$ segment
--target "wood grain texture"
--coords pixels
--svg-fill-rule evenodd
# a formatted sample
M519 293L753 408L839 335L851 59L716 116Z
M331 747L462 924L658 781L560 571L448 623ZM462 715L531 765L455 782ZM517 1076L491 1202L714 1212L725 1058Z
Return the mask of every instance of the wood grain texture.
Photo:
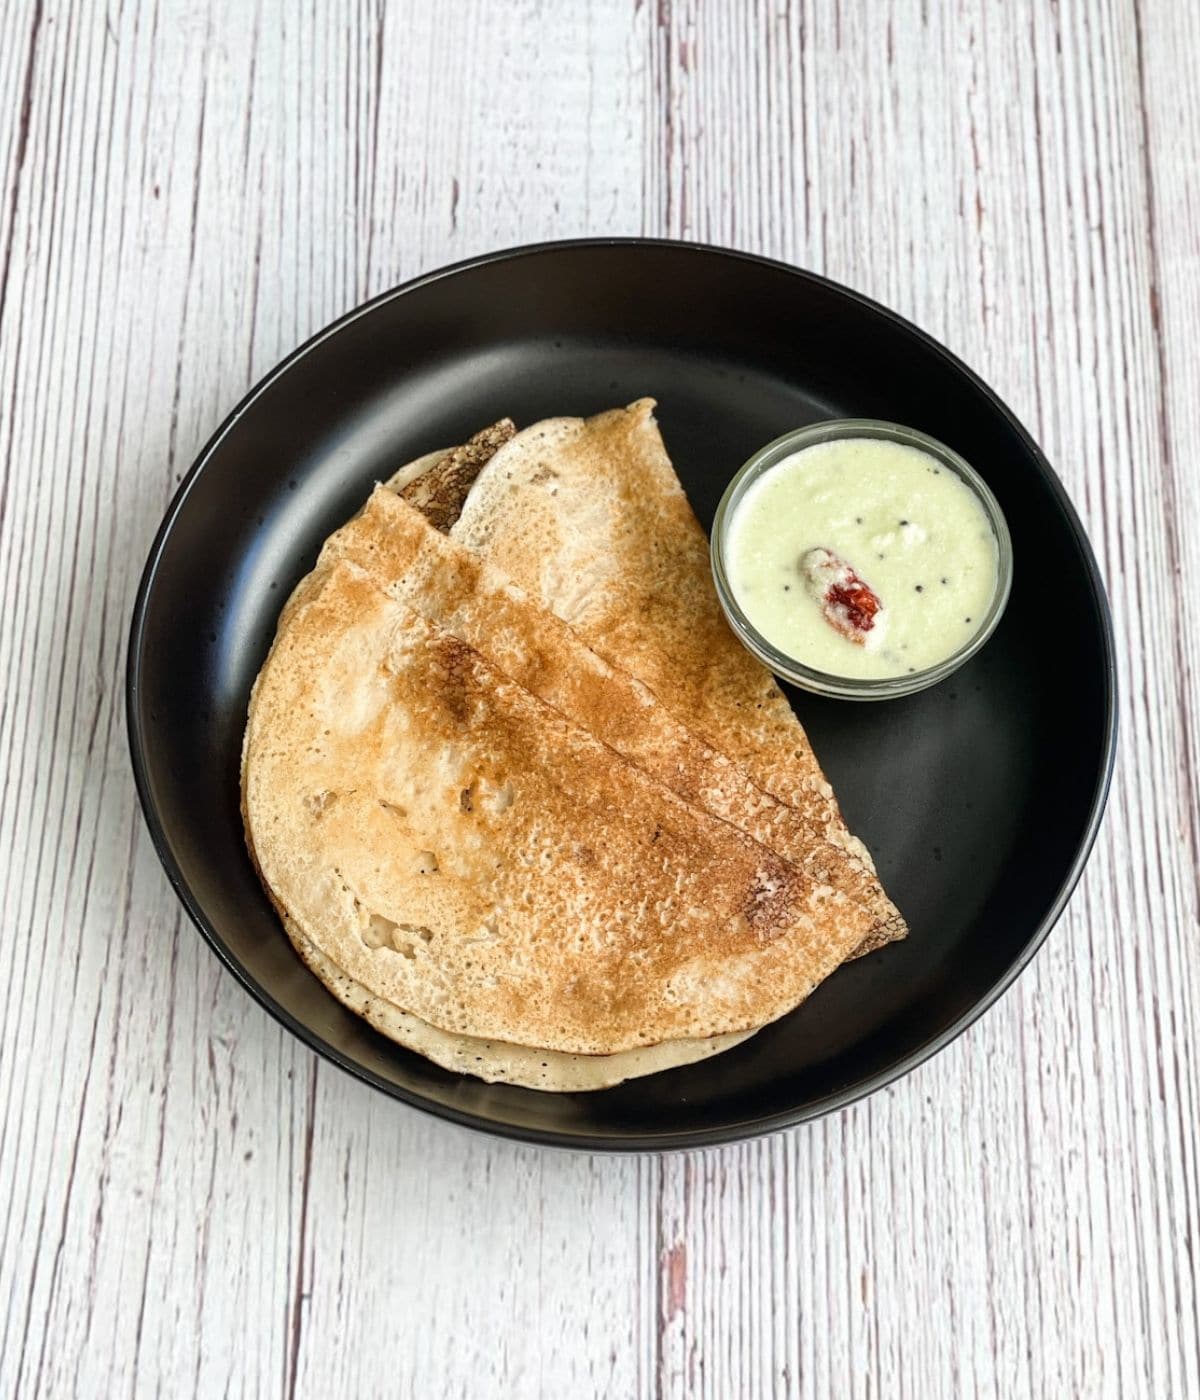
M1191 70L1200 42L1197 8L1158 0L730 3L628 0L271 5L205 0L97 4L17 0L0 17L0 1395L823 1396L1182 1396L1199 1394L1200 810L1200 399L1200 107ZM593 1159L490 1142L401 1109L313 1059L234 986L181 917L140 823L126 762L121 687L125 630L143 555L176 482L224 410L293 345L366 296L430 267L500 245L590 233L674 234L764 251L844 280L914 318L986 375L1040 439L1080 507L1112 591L1124 703L1121 753L1110 811L1094 857L1064 920L1017 988L953 1047L891 1090L820 1124L745 1146L658 1160Z

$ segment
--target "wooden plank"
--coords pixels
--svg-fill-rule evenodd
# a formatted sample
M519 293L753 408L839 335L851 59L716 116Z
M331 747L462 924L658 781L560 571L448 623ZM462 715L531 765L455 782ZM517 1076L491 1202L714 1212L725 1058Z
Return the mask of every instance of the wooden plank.
M1200 1297L1196 1222L1200 1217L1200 1069L1193 1049L1200 1020L1200 963L1195 950L1200 921L1200 675L1195 640L1200 623L1200 414L1194 390L1200 370L1195 330L1200 316L1200 204L1195 183L1200 163L1200 107L1190 64L1200 42L1200 17L1194 8L1149 3L1138 17L1136 40L1142 118L1141 152L1149 219L1149 309L1157 362L1157 437L1148 471L1161 482L1165 568L1153 593L1141 600L1141 614L1154 620L1163 657L1160 705L1171 772L1162 794L1165 817L1155 874L1174 885L1182 918L1182 946L1167 937L1160 983L1171 991L1154 1023L1156 1063L1167 1118L1153 1145L1163 1182L1160 1224L1172 1251L1167 1304L1176 1310L1182 1347L1169 1368L1173 1387L1182 1393L1200 1391Z
M1199 23L1189 8L1159 4L939 5L598 0L576 4L252 8L224 0L104 7L35 1L0 8L0 334L0 918L0 1088L0 1394L134 1394L1183 1395L1200 1391L1197 1349L1197 792L1198 452L1193 335L1200 299L1195 180L1200 118L1187 67ZM179 914L136 816L120 713L124 632L141 559L172 486L224 410L292 345L365 296L451 258L541 237L640 232L722 241L802 262L876 295L942 338L990 379L1041 439L1080 507L1113 590L1125 707L1122 761L1098 852L1066 918L1021 984L958 1044L900 1085L831 1120L765 1142L659 1161L578 1158L490 1142L398 1109L300 1050L223 975Z
M171 898L136 815L123 734L122 673L125 629L141 556L173 484L232 388L227 371L216 384L222 321L237 321L238 287L208 285L197 298L191 164L205 120L204 74L184 41L162 44L149 9L107 20L102 6L46 6L39 23L25 149L5 173L16 181L11 263L0 343L0 457L6 472L2 546L4 707L0 743L5 779L0 810L3 927L2 976L0 1195L2 1201L0 1391L9 1394L130 1394L139 1390L214 1393L234 1375L251 1390L276 1368L284 1350L294 1157L289 1075L307 1060L217 969ZM235 263L229 229L214 219L206 257ZM231 1350L231 1317L255 1316L255 1346Z

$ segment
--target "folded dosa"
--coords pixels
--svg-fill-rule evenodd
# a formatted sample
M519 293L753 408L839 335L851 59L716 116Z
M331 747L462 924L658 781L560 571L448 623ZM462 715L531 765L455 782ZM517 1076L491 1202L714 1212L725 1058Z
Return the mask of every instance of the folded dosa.
M449 509L444 498L439 522L451 519L450 535L562 620L596 653L640 680L689 730L743 767L756 786L800 813L811 829L842 850L857 871L855 894L876 916L858 955L906 934L906 924L879 884L866 846L849 832L803 728L771 674L741 645L724 620L712 582L707 539L684 494L653 417L654 400L645 399L592 418L548 419L508 438L485 458L475 449L471 479L440 467L447 457L437 453L398 473L388 486L400 490L429 472L467 487Z
M821 825L758 787L742 768L692 732L635 677L604 660L553 613L533 602L479 555L431 527L424 516L389 490L377 488L360 514L326 541L320 565L348 559L373 575L389 593L481 653L492 665L685 799L740 828L823 883L833 886L873 912L876 927L889 916L892 907L880 898L877 881L842 846L826 840L823 813Z
M250 843L266 885L291 926L337 969L366 992L444 1032L571 1054L608 1055L674 1040L696 1040L754 1029L792 1008L861 941L871 924L871 913L728 823L687 802L492 666L476 650L386 592L370 573L346 559L319 568L290 605L252 696L243 767L243 805Z

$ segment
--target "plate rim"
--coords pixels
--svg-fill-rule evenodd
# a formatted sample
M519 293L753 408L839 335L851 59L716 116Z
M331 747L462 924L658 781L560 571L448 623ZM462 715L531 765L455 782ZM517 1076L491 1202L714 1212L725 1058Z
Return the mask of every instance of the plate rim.
M713 1146L753 1139L842 1110L905 1077L967 1031L1004 996L1036 956L1075 891L1095 844L1109 796L1116 757L1119 702L1113 620L1107 592L1088 534L1062 482L1036 441L1000 396L974 370L937 339L890 308L834 279L762 254L697 241L631 236L550 240L494 250L431 269L373 296L322 327L255 382L209 437L176 488L155 533L136 589L126 648L125 689L127 738L138 801L157 856L185 912L223 965L265 1011L315 1053L362 1082L411 1107L445 1121L510 1140L586 1152L656 1152ZM1101 762L1089 802L1082 839L1054 899L1016 957L982 997L949 1024L879 1072L800 1107L703 1128L671 1132L630 1133L548 1130L490 1118L424 1097L369 1070L311 1031L254 979L226 945L184 878L151 795L146 753L148 729L140 710L146 615L165 548L195 482L242 417L293 366L339 332L381 306L441 280L488 265L565 251L646 248L744 261L800 280L845 298L915 338L969 382L1006 421L1044 478L1074 537L1100 625L1104 719Z

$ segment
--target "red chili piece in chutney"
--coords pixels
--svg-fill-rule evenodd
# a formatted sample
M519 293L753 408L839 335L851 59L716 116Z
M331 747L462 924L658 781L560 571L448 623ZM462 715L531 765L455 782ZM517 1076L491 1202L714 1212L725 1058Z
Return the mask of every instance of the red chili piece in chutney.
M824 547L807 551L801 562L803 572L827 622L846 638L857 645L864 645L868 633L875 627L875 619L882 607L879 597L845 560Z

